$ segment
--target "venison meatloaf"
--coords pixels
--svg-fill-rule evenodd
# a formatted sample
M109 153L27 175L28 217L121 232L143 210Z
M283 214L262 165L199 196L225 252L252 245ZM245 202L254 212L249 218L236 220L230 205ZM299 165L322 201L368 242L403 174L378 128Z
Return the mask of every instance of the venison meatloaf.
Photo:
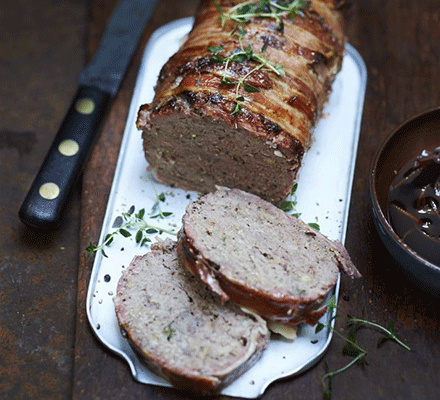
M285 7L299 6L289 12L277 8L261 7L262 2L242 2L235 0L202 0L197 12L194 25L186 41L161 69L152 103L140 107L136 126L143 131L143 144L146 158L157 179L165 184L206 193L214 190L216 185L242 189L275 203L285 198L291 190L304 154L311 144L313 129L329 96L334 78L341 67L346 41L343 30L343 18L338 6L339 0L324 0L275 2ZM240 20L235 20L244 14L251 15ZM260 17L261 13L270 14L265 18Z
M218 188L216 192L208 194L189 204L183 217L183 226L179 232L178 247L180 262L219 296L223 303L231 301L260 315L269 320L294 325L303 322L314 325L325 312L326 308L323 303L328 293L336 284L340 268L352 277L360 277L359 273L352 263L346 250L339 241L332 241L300 220L284 212L270 203L256 196L237 189Z
M135 257L118 282L117 293L114 299L116 313L119 324L132 346L151 369L171 382L174 387L187 390L195 394L208 394L216 392L242 374L256 362L269 342L269 332L265 321L259 316L248 313L233 305L224 306L219 303L215 295L179 264L177 260L176 242L168 240L152 245L150 254Z

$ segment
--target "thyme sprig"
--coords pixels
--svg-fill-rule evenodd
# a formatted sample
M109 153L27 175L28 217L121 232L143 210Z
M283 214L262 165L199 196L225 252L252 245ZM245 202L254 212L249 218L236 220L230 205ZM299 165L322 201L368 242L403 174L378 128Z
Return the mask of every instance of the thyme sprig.
M291 213L294 217L299 218L301 214L296 211L297 200L296 199L296 192L298 188L298 183L295 183L292 188L290 193L289 200L285 200L280 203L278 207L282 210L288 213Z
M262 0L258 1L250 0L236 5L225 11L218 2L214 3L220 15L221 26L223 27L229 19L239 24L244 24L248 22L253 18L271 18L275 20L280 31L284 31L284 25L282 17L287 16L293 21L300 11L304 8L310 5L311 1L303 0Z
M245 100L244 96L239 94L241 86L247 92L259 92L260 89L245 82L250 75L263 68L273 72L278 75L284 75L284 70L281 65L268 61L264 54L269 43L268 40L265 41L260 53L254 51L249 44L246 48L243 46L242 39L247 34L243 26L254 18L273 18L277 22L279 31L283 32L284 26L282 17L287 15L293 20L300 10L308 6L312 2L305 0L262 0L258 1L246 1L229 8L226 12L218 2L213 2L218 11L222 28L228 20L236 22L236 24L230 35L238 36L240 45L238 49L227 56L221 54L226 50L221 46L213 46L208 48L212 54L211 62L219 63L225 65L222 74L222 84L236 87L235 92L235 98L236 102L231 115L242 113L242 108L241 103ZM230 62L241 63L245 61L253 61L258 64L244 75L235 81L231 79L230 75L229 66Z
M292 188L291 191L290 196L285 200L278 204L278 208L279 208L285 212L297 218L300 218L301 214L296 210L297 202L296 196L296 192L298 188L298 183L295 183ZM314 229L318 231L320 231L320 225L316 222L311 222L307 224Z
M356 318L349 315L347 317L347 324L349 330L346 336L335 330L331 322L340 316L334 313L337 308L336 296L332 296L329 301L327 306L329 314L332 316L327 324L320 323L316 324L315 333L319 333L322 329L327 328L345 341L345 345L342 350L344 355L352 357L352 360L342 367L330 372L326 364L327 373L322 377L321 381L325 398L332 399L332 381L333 377L344 372L354 365L367 365L366 358L368 352L358 344L356 336L357 332L364 327L371 327L379 332L380 336L377 342L377 347L381 346L387 341L393 341L408 351L411 349L395 335L394 328L394 323L390 323L387 328L384 327L379 324L363 319Z
M150 218L155 219L155 218L162 219L163 219L173 214L172 212L163 211L161 207L161 202L164 202L166 198L164 193L157 194L156 192L156 199L151 209L151 214Z
M242 111L240 103L246 99L240 93L240 88L243 88L247 93L258 92L261 90L260 89L246 82L250 75L259 70L264 69L271 71L280 76L284 75L284 70L282 66L277 63L272 63L266 59L263 53L255 52L250 45L244 48L241 39L242 37L240 33L239 39L240 43L240 47L227 56L222 54L226 49L222 46L212 46L207 48L213 55L209 58L212 63L225 64L221 74L221 84L229 86L235 86L235 100L237 102L232 114L236 114ZM258 64L237 80L231 79L230 74L229 67L232 62L237 63L242 63L246 61L253 61Z
M146 210L143 208L136 213L133 205L128 211L124 212L114 220L113 228L117 228L113 232L106 234L102 243L98 244L90 243L86 249L88 256L90 256L100 251L104 257L108 257L104 249L113 243L116 236L120 235L126 238L133 236L130 230L135 230L135 241L139 246L143 246L152 241L148 235L159 234L163 232L172 235L176 235L175 231L156 226L151 224L145 220ZM156 196L156 200L150 213L150 218L158 218L163 219L173 214L170 212L163 212L160 208L160 202L165 201L165 195L162 193Z

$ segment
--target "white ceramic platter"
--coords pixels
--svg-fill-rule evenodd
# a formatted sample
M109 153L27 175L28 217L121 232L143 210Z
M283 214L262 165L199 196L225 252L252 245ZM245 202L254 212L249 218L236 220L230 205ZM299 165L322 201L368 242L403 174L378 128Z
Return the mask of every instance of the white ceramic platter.
M322 232L332 239L338 239L344 242L364 97L366 81L366 70L363 60L352 46L348 45L342 69L337 78L323 117L315 129L315 143L305 156L299 177L296 195L297 205L296 209L306 223L317 222ZM182 41L191 28L193 20L189 18L170 23L155 31L146 47L133 96L100 238L100 244L106 234L115 230L111 227L117 217L134 205L136 212L143 208L148 215L159 193L165 193L165 202L161 202L162 211L172 211L173 215L164 219L151 219L150 222L163 228L177 231L186 205L197 198L198 194L168 187L155 182L147 171L147 163L143 155L141 133L134 127L139 107L153 99L155 86L160 69L170 56L176 52ZM120 275L135 255L147 252L148 247L138 247L133 236L129 238L118 237L106 250L107 258L97 253L92 271L87 300L87 315L92 328L103 344L126 360L135 379L146 384L169 386L167 382L148 370L139 360L119 330L112 301ZM297 340L290 342L274 335L268 348L256 365L236 381L221 392L226 395L247 398L255 398L261 395L270 383L282 377L293 376L310 367L320 359L331 339L331 331L325 329L316 334L313 327L299 326ZM338 295L339 281L332 295ZM331 317L327 314L323 318L324 323ZM174 236L162 233L161 238Z

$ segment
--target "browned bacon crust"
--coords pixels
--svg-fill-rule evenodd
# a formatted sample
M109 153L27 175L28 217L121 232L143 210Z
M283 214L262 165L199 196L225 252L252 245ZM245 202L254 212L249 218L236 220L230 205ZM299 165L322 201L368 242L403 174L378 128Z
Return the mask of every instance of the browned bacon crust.
M287 16L283 17L284 28L282 33L274 19L254 18L244 25L246 32L242 42L243 49L250 45L257 54L265 47L264 56L269 62L283 66L285 73L282 77L266 69L261 69L248 76L246 83L258 88L259 92L247 93L242 87L239 94L245 98L241 113L232 114L236 103L235 87L221 84L224 65L212 62L208 47L221 45L225 48L224 54L229 54L240 46L237 36L231 35L236 23L228 20L222 28L218 11L211 0L202 0L192 29L186 41L162 68L156 87L156 94L152 103L142 106L139 112L137 126L143 131L144 147L147 160L159 179L169 184L203 192L213 191L216 184L240 188L274 202L282 200L290 191L304 152L309 147L313 128L329 95L334 78L341 66L345 45L342 17L335 0L314 0L292 20ZM255 60L241 63L230 62L229 67L230 78L235 82L256 66ZM240 2L223 0L218 2L225 11Z

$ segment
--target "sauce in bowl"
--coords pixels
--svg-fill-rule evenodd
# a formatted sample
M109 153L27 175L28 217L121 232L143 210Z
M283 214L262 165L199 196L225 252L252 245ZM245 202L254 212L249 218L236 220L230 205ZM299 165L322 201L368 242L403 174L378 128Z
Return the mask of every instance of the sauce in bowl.
M440 266L440 146L430 152L424 151L417 157L404 165L402 169L398 171L389 189L388 202L388 218L395 232L403 241L407 245L421 256L435 265Z

